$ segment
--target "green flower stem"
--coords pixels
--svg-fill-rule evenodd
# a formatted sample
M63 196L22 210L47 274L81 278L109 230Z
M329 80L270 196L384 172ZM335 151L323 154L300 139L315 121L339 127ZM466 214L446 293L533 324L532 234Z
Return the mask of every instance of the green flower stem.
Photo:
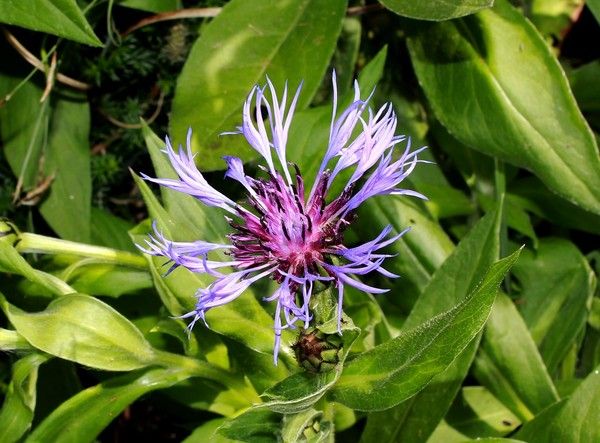
M108 263L114 263L120 265L143 269L147 269L147 263L143 256L125 251L104 247L74 242L40 235L31 233L21 233L19 237L20 241L14 247L21 253L62 254L71 254L91 258L96 258Z
M0 351L18 351L33 350L34 348L19 334L16 331L0 328Z
M243 393L245 398L252 403L261 403L262 401L254 389L228 371L204 361L177 354L161 351L156 351L154 363L163 367L180 368L185 370L194 376L204 378L218 383L239 393Z

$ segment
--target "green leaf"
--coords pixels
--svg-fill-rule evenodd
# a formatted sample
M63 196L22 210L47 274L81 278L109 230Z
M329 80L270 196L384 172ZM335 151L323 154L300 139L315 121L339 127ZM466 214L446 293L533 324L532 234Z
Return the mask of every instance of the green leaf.
M274 443L278 441L277 437L280 433L280 428L281 416L267 409L251 409L232 420L227 420L218 430L218 434L237 441L263 443Z
M506 295L501 293L497 297L490 317L486 326L486 330L474 365L474 374L489 390L523 421L529 420L538 412L558 400L558 395L542 359L529 332L525 323L512 302Z
M102 43L94 33L75 0L34 0L25 2L20 0L3 0L0 4L0 22L19 26L37 31L48 33L93 46L102 46Z
M515 430L520 424L519 419L506 408L503 404L484 388L477 386L469 386L463 388L455 400L445 419L427 441L433 443L446 443L463 442L470 438L493 437L501 437Z
M596 19L597 22L600 23L600 0L587 0L586 3Z
M509 193L506 199L536 215L550 221L556 225L580 230L598 235L600 235L600 216L586 211L575 205L561 198L549 191L547 187L536 178L532 176L517 180L511 183L508 188Z
M422 1L400 0L382 0L381 3L389 9L402 16L424 20L441 21L464 16L492 6L495 0L436 0Z
M600 440L600 428L598 424L600 420L600 403L598 399L600 395L600 368L596 368L573 393L570 397L548 408L538 415L530 422L524 425L514 437L526 441L533 441L537 443L562 441L567 442L596 442Z
M2 139L4 154L15 176L21 179L24 191L35 187L38 177L39 160L43 150L43 144L47 134L50 112L49 99L40 105L41 90L31 82L25 82L12 96L10 100L0 107L0 135ZM22 80L20 77L12 77L1 73L0 78L0 96L4 97L13 91Z
M43 201L40 208L41 213L51 227L62 237L70 240L86 242L90 242L91 180L88 139L90 126L89 104L80 96L68 97L64 95L54 94L42 103L38 102L43 93L42 89L31 82L26 82L4 106L0 107L0 133L5 150L5 155L15 176L22 181L23 191L31 191L39 185L38 181L43 177L48 180L52 177L49 195ZM0 74L0 93L7 94L18 84L21 79Z
M120 7L121 6L144 11L157 13L173 11L177 9L181 8L181 0L122 0L117 3Z
M50 122L44 166L46 176L55 176L49 194L40 207L40 211L43 217L59 236L65 239L82 242L90 242L91 195L90 149L89 144L90 117L89 104L79 97L78 101L66 99L58 99L53 105L52 117Z
M8 387L0 413L0 419L1 439L3 443L11 443L19 441L23 434L30 428L33 418L36 401L36 385L39 366L48 360L50 356L34 353L15 362L13 366L13 374L12 379Z
M80 294L71 294L53 301L43 312L27 313L10 304L1 296L0 306L17 332L35 347L50 354L94 368L115 371L125 371L139 368L152 364L155 354L153 349L138 329L128 320L108 305L94 298Z
M388 247L391 252L398 255L386 264L386 269L403 277L394 282L392 292L404 294L394 302L412 305L414 297L411 301L409 296L418 294L424 290L434 273L453 251L454 245L439 223L432 219L417 201L402 197L395 197L381 198L377 197L364 203L359 210L359 215L354 227L360 236L364 238L372 238L373 226L383 227L390 223L396 232L401 232L409 226L412 230Z
M510 256L495 263L488 271L478 287L462 301L451 309L435 317L418 327L402 333L397 337L360 355L346 364L344 370L333 391L334 398L341 403L358 410L382 410L393 406L409 398L421 390L438 374L445 370L483 328L491 309L499 285L510 268L518 258L519 250Z
M200 426L194 430L192 434L187 437L182 443L203 443L207 442L216 443L232 443L240 440L232 440L225 437L217 432L218 428L224 423L225 419L223 418L216 418L205 422Z
M135 270L125 267L102 263L94 262L95 260L83 259L70 266L64 271L60 275L62 279L66 280L77 292L89 294L116 297L145 289L149 289L153 287L152 280L150 273L146 271Z
M457 139L474 148L514 164L531 170L553 191L589 211L600 214L600 161L596 142L570 91L563 71L547 45L528 21L504 0L496 0L494 8L466 18L419 27L418 32L408 40L411 57L418 79L438 118Z
M502 210L498 207L495 211L488 214L472 229L456 248L453 253L434 274L424 291L418 299L403 326L403 330L408 330L421 324L450 308L465 298L480 280L499 255L499 235ZM474 340L443 373L433 379L431 383L417 395L391 409L369 415L366 428L362 436L363 441L420 441L433 431L446 412L459 389L475 355L479 340Z
M521 284L518 306L548 368L552 374L557 369L559 364L566 356L570 348L579 341L579 337L585 327L589 308L596 286L596 279L585 258L574 244L565 239L543 239L535 254L531 251L524 251L521 261L514 269L514 273Z
M218 16L206 27L192 49L177 83L171 119L171 131L175 141L183 141L188 128L192 127L194 131L192 143L195 151L199 152L199 163L204 170L224 169L225 164L221 159L221 155L235 155L246 160L259 156L247 144L241 136L219 136L221 132L234 130L241 122L241 111L245 98L255 84L264 81L265 75L269 76L278 90L282 91L285 81L292 90L303 80L303 91L298 104L298 110L307 107L317 89L326 70L340 32L346 6L345 0L323 2L316 0L294 0L283 3L275 0L248 2L244 0L233 0L226 5Z
M189 378L190 374L183 370L169 369L153 369L142 373L136 372L113 378L80 392L63 403L39 424L27 439L28 443L46 442L67 443L75 443L93 441L97 435L129 405L142 395L155 390L164 389Z
M99 245L117 249L139 253L139 251L134 245L127 233L133 227L132 223L114 215L107 211L99 208L91 207L91 242Z

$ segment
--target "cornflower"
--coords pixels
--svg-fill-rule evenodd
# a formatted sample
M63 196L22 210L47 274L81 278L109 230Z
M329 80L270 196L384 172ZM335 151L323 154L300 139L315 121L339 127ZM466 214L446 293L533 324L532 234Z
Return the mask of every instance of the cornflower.
M358 82L354 83L354 100L338 117L337 112L337 86L334 72L333 77L333 107L328 144L314 182L307 196L304 181L297 166L288 164L286 154L289 131L302 84L298 88L289 105L287 84L280 100L271 81L264 87L254 86L244 103L241 126L233 134L242 134L265 161L264 178L254 178L245 174L242 160L231 156L223 157L228 167L225 176L240 183L247 192L247 206L240 205L211 186L196 167L191 147L191 129L187 133L186 149L180 146L176 153L167 137L165 151L177 175L177 179L154 178L142 174L145 179L174 190L189 194L208 206L215 206L229 213L227 219L233 231L228 236L230 244L218 244L199 240L192 242L176 242L165 238L155 225L143 251L151 255L166 257L171 265L169 272L181 265L193 272L211 274L215 280L207 287L196 290L196 308L181 318L192 318L189 329L201 318L206 324L205 314L208 310L233 301L257 280L269 277L279 284L275 292L263 300L275 303L274 326L274 361L276 365L282 330L296 327L298 322L308 329L311 319L310 300L317 281L333 285L337 290L337 308L338 330L340 334L344 289L347 285L374 295L388 291L358 281L354 276L375 272L391 278L398 277L381 266L385 259L392 256L379 251L399 239L408 229L391 236L392 226L388 225L374 239L354 247L345 247L343 233L354 218L355 210L369 198L382 195L407 195L425 199L420 193L398 187L420 161L417 156L424 148L411 151L409 138L396 134L397 118L389 102L375 112L367 106L369 99L361 100ZM334 199L328 200L327 195L335 178L347 168L354 168L342 192ZM208 257L217 250L223 250L231 258L227 261L217 261ZM398 155L394 155L400 142L406 142L406 148ZM220 273L221 268L232 268L231 273Z

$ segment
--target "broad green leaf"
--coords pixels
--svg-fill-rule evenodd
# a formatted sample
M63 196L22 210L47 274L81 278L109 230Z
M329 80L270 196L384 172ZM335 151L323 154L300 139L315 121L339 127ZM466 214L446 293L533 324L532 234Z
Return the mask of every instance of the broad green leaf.
M91 195L90 149L89 144L90 117L89 104L80 97L74 100L64 99L56 100L52 112L45 155L44 168L46 176L55 176L48 196L43 202L40 207L41 214L51 227L63 238L75 241L90 242Z
M52 275L33 268L19 253L12 245L5 241L0 241L0 271L20 275L32 282L40 286L54 295L62 295L77 292L63 281Z
M181 0L120 0L117 4L121 6L144 11L157 13L164 12L173 11L177 9L181 8Z
M477 386L469 386L463 388L455 400L444 420L427 441L431 443L452 443L465 442L470 438L493 437L500 437L508 434L516 429L520 424L518 418L507 409L503 404L484 388Z
M598 235L600 235L600 216L586 211L549 191L548 188L535 177L527 177L515 181L509 184L507 200L512 201L515 205L525 209L529 212L550 221L556 225L580 230Z
M510 268L518 258L519 250L510 256L495 263L488 271L477 288L453 308L408 331L402 332L399 336L360 355L346 364L344 370L333 391L334 398L341 403L358 410L382 410L393 406L409 398L421 390L438 374L445 370L483 328L491 309L499 285Z
M547 45L528 21L504 0L496 0L494 8L463 19L423 26L408 40L411 57L417 76L437 116L453 135L469 146L514 164L531 170L553 191L589 211L600 214L600 160L595 139L579 110L560 66Z
M520 310L547 366L551 374L557 369L560 362L565 358L570 347L579 341L579 336L584 331L589 308L596 286L596 279L585 258L574 244L566 240L557 238L553 239L544 239L536 252L524 251L521 261L513 270L521 285L521 291L518 297Z
M0 410L0 440L4 443L11 443L19 441L23 435L31 426L33 418L36 401L36 385L39 366L48 360L51 357L41 354L33 353L15 362L13 366L13 375Z
M511 300L502 293L496 298L474 366L474 374L489 390L523 421L529 420L537 413L559 399L558 395L542 359L528 330L526 325Z
M464 299L480 280L499 255L499 235L502 210L499 206L495 211L488 214L475 226L456 248L453 253L435 273L418 299L403 326L403 330L414 328L450 308ZM362 442L377 441L421 441L433 431L450 406L473 360L479 341L475 339L456 359L446 370L432 380L430 384L415 396L389 410L370 414L362 438Z
M0 22L19 26L33 30L52 34L92 46L102 46L101 42L95 34L77 4L76 0L32 0L28 1L14 0L3 0L0 4Z
M47 195L40 204L40 211L50 226L63 238L76 241L90 242L91 185L90 154L88 138L90 126L89 104L81 95L52 94L44 103L38 103L43 93L42 89L31 82L27 82L20 88L6 105L0 108L0 133L5 149L5 155L15 176L22 179L23 187L22 191L30 191L39 186L43 187L42 178L50 180L51 186L43 195ZM0 92L7 93L14 88L20 79L0 75Z
M94 295L99 295L115 297L153 287L151 275L148 271L137 270L87 259L83 259L70 266L59 276L66 281L78 292Z
M535 417L532 421L524 425L514 437L525 441L546 442L587 442L592 443L600 440L600 428L598 424L600 420L600 380L600 368L596 368L573 393L569 398L548 408Z
M492 6L495 0L436 0L422 1L400 0L382 0L381 3L388 8L399 15L416 19L438 21L451 19L464 16Z
M125 371L144 367L153 363L155 352L139 330L124 317L108 305L94 298L79 294L71 294L53 301L43 312L27 313L10 304L2 297L0 303L2 309L17 332L35 347L50 354L94 368L115 371Z
M171 131L175 141L183 141L188 127L194 128L193 142L194 150L199 152L199 164L203 170L224 169L225 164L221 159L222 155L236 155L246 160L257 157L257 153L249 148L242 136L219 136L221 132L234 130L241 122L241 111L245 98L255 84L263 82L267 74L281 92L286 81L292 90L303 80L303 91L298 104L299 110L308 106L321 81L335 48L346 6L346 0L300 0L248 2L244 0L233 0L227 4L216 18L205 27L190 53L177 83L171 118Z
M62 404L40 423L25 441L29 443L45 442L68 443L92 442L109 423L121 414L123 410L141 396L152 391L169 387L190 377L189 373L180 369L152 369L142 373L138 372L115 377L80 392Z

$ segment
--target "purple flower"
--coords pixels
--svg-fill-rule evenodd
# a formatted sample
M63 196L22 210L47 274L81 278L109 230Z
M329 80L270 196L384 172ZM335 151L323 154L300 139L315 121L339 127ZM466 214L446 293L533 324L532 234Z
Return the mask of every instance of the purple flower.
M397 119L390 104L385 105L376 112L366 108L369 100L361 100L359 87L355 81L354 101L337 117L337 86L334 72L333 81L333 109L328 146L312 187L308 190L297 167L288 164L286 156L288 134L301 86L297 90L288 107L287 84L280 100L270 80L264 88L254 86L243 107L242 124L235 133L242 134L253 148L260 153L266 163L262 179L245 175L242 161L235 157L223 157L227 165L226 177L237 181L247 190L247 204L243 206L233 201L208 184L196 167L190 145L191 129L188 133L186 149L175 151L167 137L165 151L179 178L175 179L144 178L160 185L192 195L208 206L220 207L231 215L227 219L232 228L228 244L219 244L202 241L176 242L166 239L155 227L143 251L151 255L167 257L172 265L168 272L180 265L196 273L208 273L216 278L209 286L196 291L197 302L195 309L182 317L192 319L190 328L200 319L204 320L206 311L234 300L256 280L267 276L279 283L278 289L264 301L276 302L274 324L275 339L274 360L276 365L282 330L300 324L306 329L312 318L309 305L315 282L320 281L333 285L338 290L338 331L340 327L344 288L348 285L369 293L382 293L387 291L363 283L353 277L376 271L387 277L398 277L382 267L383 261L391 256L379 251L403 235L407 230L390 237L392 227L388 226L372 240L356 247L345 247L343 233L353 219L355 210L368 198L379 195L410 195L425 199L424 195L398 187L421 160L416 157L424 148L410 151L410 140L397 156L395 147L407 139L395 134ZM353 168L345 189L336 198L328 198L328 190L340 171ZM208 258L216 250L224 250L230 257L229 261L216 261ZM230 273L221 273L222 268L232 268Z

